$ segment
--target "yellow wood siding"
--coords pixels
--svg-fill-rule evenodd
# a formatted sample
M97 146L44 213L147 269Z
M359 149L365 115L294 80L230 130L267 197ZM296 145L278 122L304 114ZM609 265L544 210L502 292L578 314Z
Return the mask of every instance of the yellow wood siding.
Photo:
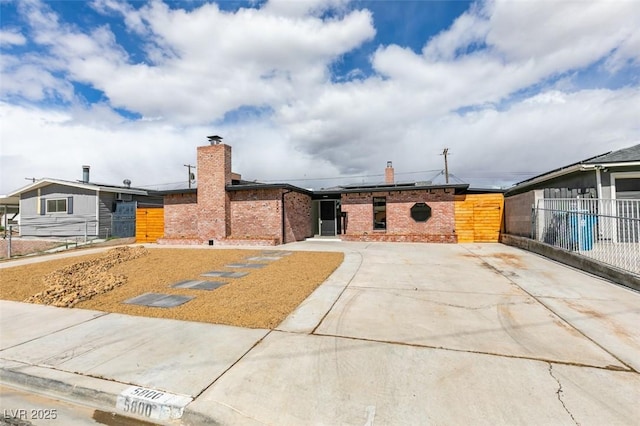
M162 238L164 234L164 208L138 208L136 212L136 242L141 243L152 243L157 241L157 239Z
M502 225L504 202L503 194L470 194L466 195L458 195L455 199L455 227L459 243L472 242L498 242Z

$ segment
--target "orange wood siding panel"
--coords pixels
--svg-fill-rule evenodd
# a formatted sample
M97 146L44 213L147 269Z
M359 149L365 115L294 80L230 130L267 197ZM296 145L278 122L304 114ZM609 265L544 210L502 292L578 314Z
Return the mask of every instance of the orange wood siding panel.
M164 208L138 208L136 212L136 242L141 243L153 243L157 241L157 239L162 238L164 234Z
M472 242L498 242L502 225L504 202L503 194L471 194L467 195L458 195L455 199L455 228L459 243Z

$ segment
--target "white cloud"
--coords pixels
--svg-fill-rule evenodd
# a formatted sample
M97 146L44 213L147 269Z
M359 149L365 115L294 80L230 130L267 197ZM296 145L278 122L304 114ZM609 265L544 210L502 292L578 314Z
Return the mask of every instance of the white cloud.
M636 113L640 100L637 78L620 90L581 88L572 75L602 62L606 71L622 73L639 65L640 9L634 1L600 2L507 2L500 0L476 4L446 30L424 42L422 53L397 45L380 45L370 59L375 75L366 76L353 69L358 79L336 82L331 79L330 65L376 36L372 14L366 10L349 10L347 0L294 2L273 0L260 8L227 12L210 3L189 10L173 9L157 0L137 8L118 0L96 0L94 10L121 19L146 58L134 60L106 25L85 29L63 22L45 4L32 0L20 8L31 23L27 35L44 49L38 56L2 56L2 98L21 97L34 102L57 96L69 105L56 110L3 103L0 109L2 124L2 193L21 186L24 173L74 179L83 163L90 163L95 178L116 184L126 177L136 185L181 181L186 173L182 165L195 162L195 149L212 130L234 146L234 169L248 179L271 180L292 177L379 174L390 159L398 173L442 168L441 149L451 148L451 171L466 178L477 172L543 171L640 141ZM105 100L89 107L77 101L70 81L81 82L104 92ZM222 116L243 106L263 111L235 121L221 122ZM133 122L122 119L113 109L122 108L142 115L144 119Z
M27 41L25 37L16 29L4 29L0 31L0 44L5 46L10 45L24 45Z

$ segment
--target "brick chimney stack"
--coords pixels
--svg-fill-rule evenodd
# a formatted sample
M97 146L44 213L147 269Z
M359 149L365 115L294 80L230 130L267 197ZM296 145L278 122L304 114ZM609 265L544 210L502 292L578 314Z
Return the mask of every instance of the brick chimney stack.
M218 240L223 239L230 234L230 198L224 187L232 182L231 161L231 146L221 143L197 147L197 167L198 171L197 192L198 218L198 234L203 241Z
M391 161L388 161L385 170L385 184L391 185L395 184L394 169Z

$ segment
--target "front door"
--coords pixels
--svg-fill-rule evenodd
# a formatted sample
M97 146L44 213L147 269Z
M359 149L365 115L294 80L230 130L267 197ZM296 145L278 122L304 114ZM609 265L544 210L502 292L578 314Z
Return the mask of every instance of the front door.
M324 200L320 202L320 236L336 236L336 200Z

